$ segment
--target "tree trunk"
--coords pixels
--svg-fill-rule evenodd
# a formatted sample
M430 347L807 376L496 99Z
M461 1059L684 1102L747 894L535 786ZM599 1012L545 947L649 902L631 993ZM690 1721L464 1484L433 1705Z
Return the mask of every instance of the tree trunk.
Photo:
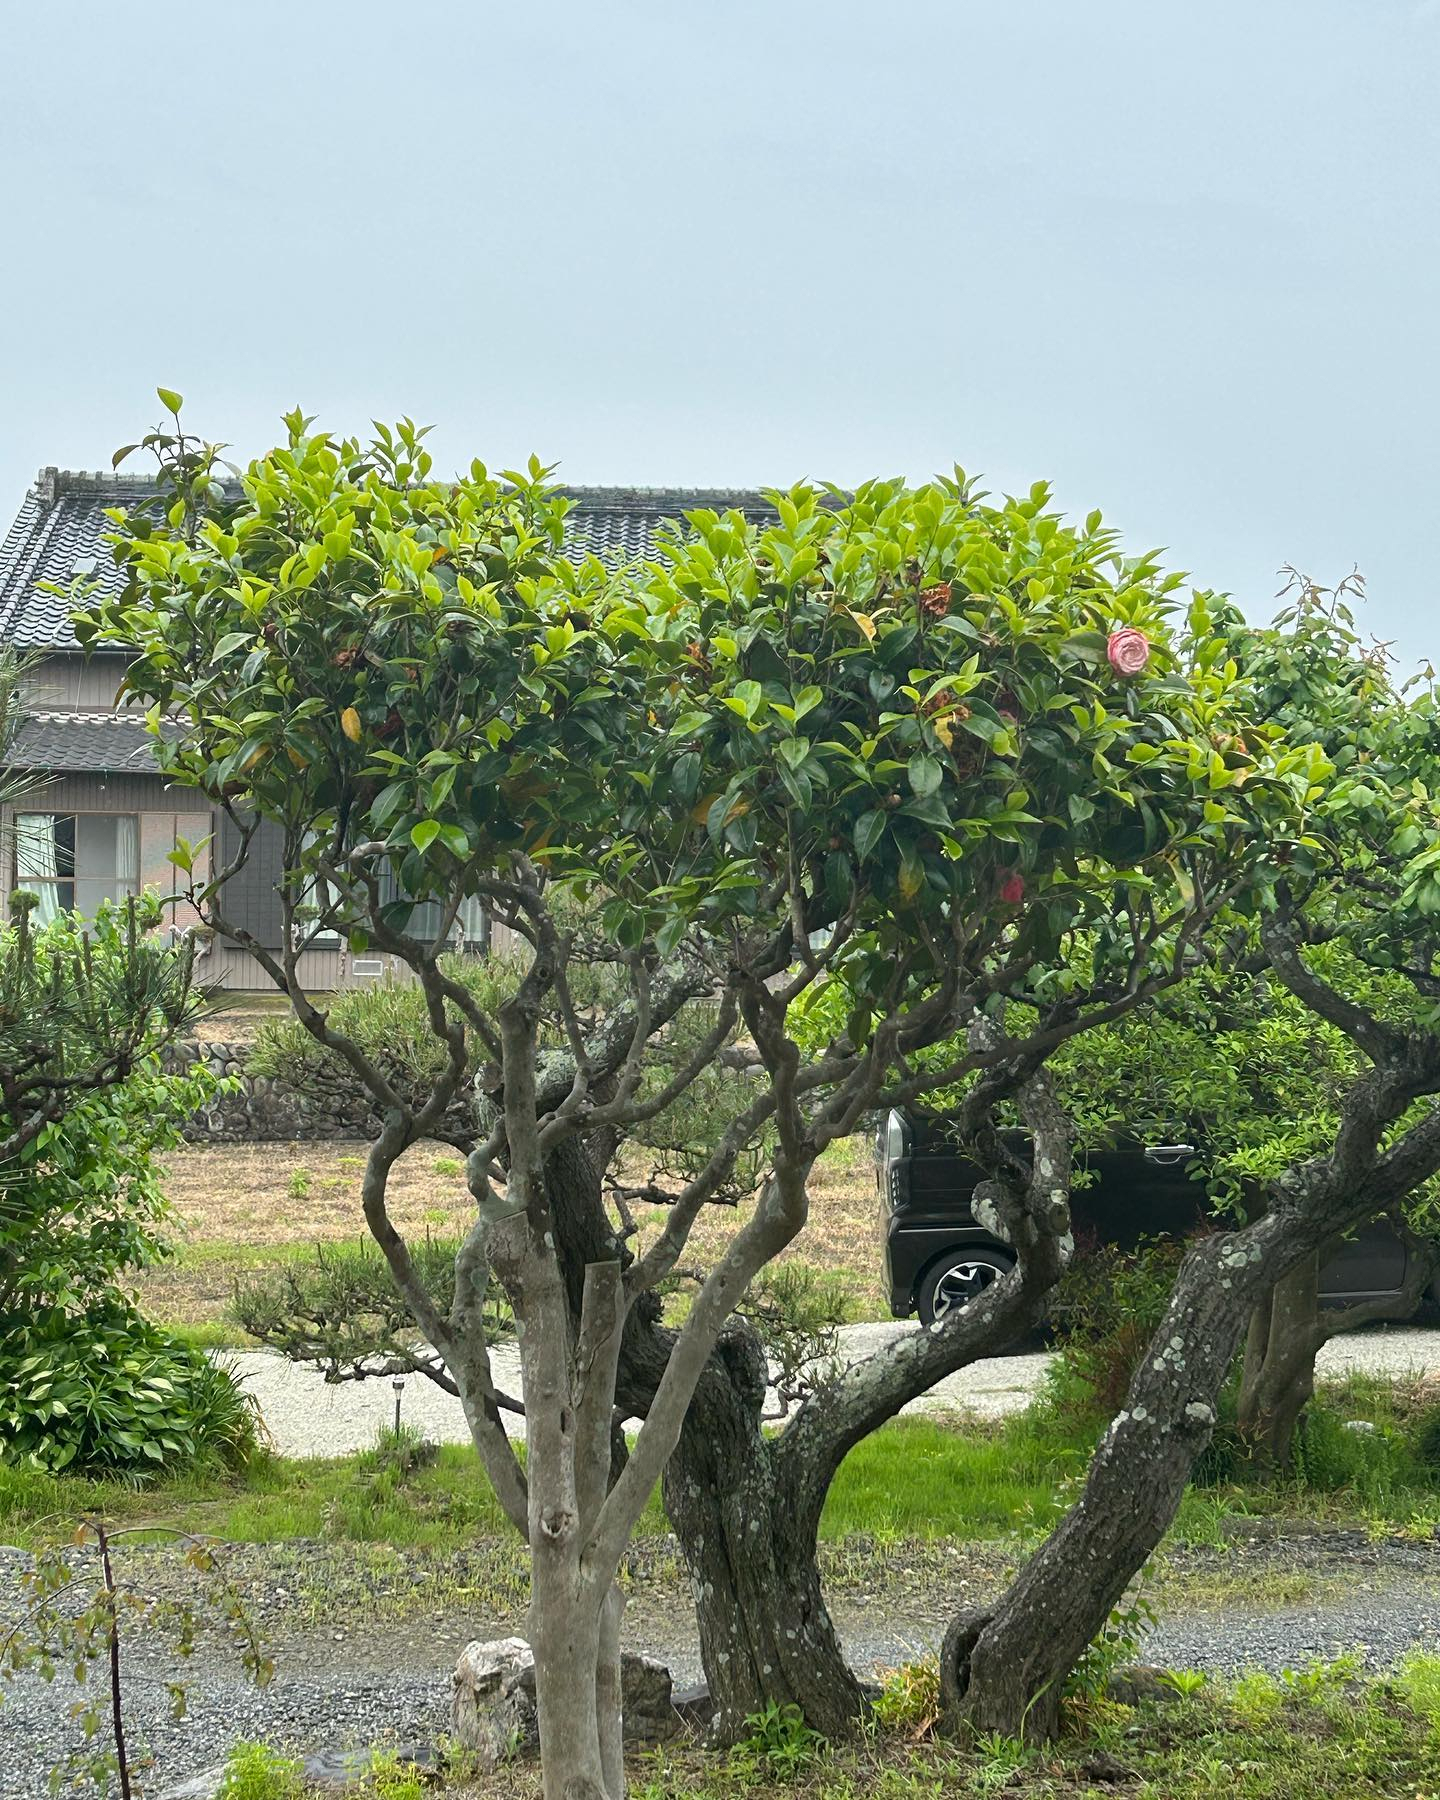
M745 1719L772 1703L798 1705L813 1728L837 1739L854 1729L863 1709L862 1692L844 1657L823 1599L816 1553L818 1509L798 1506L794 1492L780 1492L772 1448L761 1427L767 1374L765 1355L752 1329L737 1318L726 1331L702 1376L662 1483L666 1510L681 1547L694 1595L702 1664L716 1709L711 1735L728 1744L745 1735ZM576 1315L584 1264L615 1248L604 1210L596 1161L572 1140L547 1161L546 1186ZM664 1372L674 1334L662 1326L648 1297L631 1310L622 1337L616 1410L643 1416Z
M1094 1455L1082 1496L991 1612L963 1614L953 1622L942 1650L942 1702L952 1723L963 1721L980 1731L1043 1740L1056 1734L1065 1680L1172 1521L1197 1455L1209 1440L1215 1421L1215 1404L1267 1270L1283 1249L1275 1223L1267 1218L1242 1239L1224 1235L1205 1240L1188 1252L1165 1315L1132 1382L1124 1408L1110 1425Z
M1316 1353L1324 1339L1320 1328L1318 1293L1319 1253L1307 1254L1262 1297L1254 1311L1246 1342L1237 1420L1240 1434L1259 1473L1270 1478L1290 1468L1297 1422L1314 1393Z
M1298 1424L1314 1393L1316 1357L1329 1339L1369 1324L1410 1318L1428 1288L1440 1259L1435 1244L1412 1233L1402 1215L1391 1220L1407 1249L1405 1277L1398 1291L1344 1306L1322 1308L1319 1301L1319 1273L1339 1239L1323 1245L1290 1270L1256 1306L1247 1335L1238 1409L1238 1427L1261 1474L1282 1474L1292 1466Z
M823 1597L816 1552L818 1514L777 1478L777 1459L760 1426L766 1375L764 1353L750 1329L739 1324L725 1339L699 1387L663 1482L666 1508L681 1545L695 1594L702 1663L715 1709L712 1738L732 1744L745 1734L747 1718L773 1704L798 1706L811 1727L834 1739L853 1732L864 1708L862 1692L844 1657Z
M597 1598L577 1572L573 1557L532 1543L529 1640L534 1658L537 1709L545 1800L623 1800L623 1771L611 1768L619 1726L618 1668L614 1676L612 1697L606 1651L612 1635L606 1615L611 1597ZM601 1717L601 1697L614 1701L614 1720ZM618 1653L618 1630L612 1636Z
M1363 1079L1352 1093L1332 1157L1290 1171L1282 1204L1239 1233L1215 1235L1194 1246L1183 1262L1164 1317L1133 1378L1124 1406L1099 1442L1081 1497L991 1612L955 1619L941 1654L942 1705L949 1721L1008 1735L1047 1738L1057 1730L1063 1684L1173 1520L1195 1461L1214 1430L1217 1400L1248 1324L1257 1352L1275 1317L1252 1317L1265 1294L1332 1239L1411 1192L1440 1166L1440 1111L1434 1111L1381 1156L1380 1133L1420 1091L1418 1074L1404 1061ZM1325 1333L1378 1316L1368 1302L1328 1316ZM1418 1263L1411 1279L1420 1282L1426 1266Z
M768 1438L761 1428L767 1370L762 1347L749 1325L732 1319L698 1383L662 1482L666 1509L683 1551L694 1592L702 1663L716 1711L711 1733L717 1742L734 1742L745 1734L747 1718L771 1705L797 1705L811 1727L834 1739L853 1733L864 1715L864 1694L844 1655L824 1600L817 1556L818 1525L831 1481L847 1450L934 1382L1033 1325L1069 1254L1069 1125L1038 1077L1021 1091L1038 1148L1025 1191L987 1182L997 1229L1012 1234L1023 1259L1020 1275L935 1330L904 1338L810 1396L783 1433ZM577 1309L584 1265L618 1251L602 1202L598 1161L572 1142L546 1163L546 1190L572 1308ZM616 1390L617 1416L643 1416L663 1374L673 1340L647 1296L625 1320Z

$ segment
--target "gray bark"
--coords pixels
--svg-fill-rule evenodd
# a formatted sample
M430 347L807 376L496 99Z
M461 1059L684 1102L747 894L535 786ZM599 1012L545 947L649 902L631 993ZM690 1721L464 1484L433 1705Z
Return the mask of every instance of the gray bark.
M1384 1064L1355 1084L1332 1155L1289 1171L1268 1214L1238 1233L1213 1236L1194 1247L1183 1262L1166 1314L1133 1378L1125 1403L1095 1452L1082 1496L994 1609L956 1617L942 1647L942 1697L948 1720L980 1730L1044 1739L1057 1731L1064 1682L1172 1521L1196 1458L1212 1434L1218 1397L1260 1296L1330 1238L1392 1205L1440 1167L1440 1111L1433 1111L1382 1155L1381 1136L1419 1096L1440 1089L1440 1043L1414 1039L1387 1045Z
M1396 1227L1408 1244L1406 1276L1398 1293L1340 1307L1321 1307L1318 1292L1319 1271L1333 1245L1304 1258L1257 1303L1246 1339L1238 1409L1238 1428L1258 1471L1267 1476L1282 1474L1292 1465L1297 1427L1314 1393L1316 1359L1321 1348L1334 1337L1371 1323L1410 1318L1431 1282L1440 1258L1433 1244L1416 1239L1400 1220Z
M757 1346L743 1331L731 1334L708 1380L699 1386L664 1484L667 1508L685 1552L695 1590L702 1658L716 1707L714 1734L724 1742L743 1735L745 1718L772 1703L799 1705L812 1727L835 1739L853 1731L863 1714L863 1693L844 1657L825 1603L817 1559L818 1530L829 1488L848 1451L937 1381L1035 1325L1069 1255L1069 1124L1042 1077L1030 1077L1019 1094L1035 1145L1029 1165L1013 1165L986 1122L976 1148L1004 1176L985 1184L977 1203L993 1208L993 1223L1018 1251L1019 1266L976 1301L925 1332L910 1335L819 1385L781 1432L769 1438L760 1429L765 1369Z

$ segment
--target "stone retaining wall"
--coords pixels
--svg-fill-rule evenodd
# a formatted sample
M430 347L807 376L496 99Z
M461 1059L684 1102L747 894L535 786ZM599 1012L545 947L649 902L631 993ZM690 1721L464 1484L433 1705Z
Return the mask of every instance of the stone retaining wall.
M245 1072L252 1045L244 1041L185 1041L173 1045L165 1058L175 1069L185 1069L203 1061L215 1075L234 1079L234 1090L217 1095L186 1127L185 1136L190 1142L267 1142L301 1140L368 1140L371 1134L366 1102L358 1097L340 1098L321 1091L303 1092L284 1082Z

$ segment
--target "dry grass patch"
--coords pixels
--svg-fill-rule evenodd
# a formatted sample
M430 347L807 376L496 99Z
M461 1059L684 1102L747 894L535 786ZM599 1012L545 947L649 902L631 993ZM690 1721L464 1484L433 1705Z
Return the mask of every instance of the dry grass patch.
M177 1255L144 1276L139 1285L143 1305L156 1318L192 1326L225 1321L237 1277L302 1253L318 1241L357 1239L366 1233L359 1194L366 1146L356 1142L189 1146L171 1153L164 1163L164 1186L176 1214L172 1235ZM413 1236L456 1234L464 1228L472 1212L460 1158L447 1146L426 1142L412 1147L396 1164L390 1187L391 1212L403 1230Z
M237 1277L303 1253L315 1242L360 1238L365 1230L359 1195L366 1145L357 1142L293 1143L186 1146L165 1158L165 1190L175 1210L175 1258L145 1276L139 1287L148 1310L157 1318L193 1326L224 1322ZM849 1311L856 1320L888 1317L883 1287L870 1140L859 1137L834 1145L822 1156L811 1182L811 1218L787 1257L839 1276L848 1291ZM390 1181L390 1211L403 1231L412 1236L459 1234L473 1217L460 1156L449 1146L426 1142L413 1147L397 1162ZM692 1234L688 1266L706 1267L721 1255L739 1223L733 1210L707 1207ZM656 1207L638 1218L641 1244L653 1238L666 1214Z
M883 1279L872 1144L867 1134L833 1143L818 1161L810 1182L810 1211L807 1223L781 1262L800 1261L839 1279L848 1291L850 1315L856 1320L887 1319L890 1315ZM690 1235L686 1266L704 1270L724 1253L747 1209L706 1207ZM652 1241L663 1227L667 1210L659 1206L643 1210L637 1219L642 1247Z
M165 1192L178 1215L180 1247L224 1243L261 1247L358 1236L365 1230L359 1195L366 1151L364 1143L322 1142L191 1146L171 1153L164 1163ZM403 1229L414 1232L459 1230L470 1212L462 1161L448 1146L422 1142L398 1159L389 1183L390 1210Z
M266 1021L288 1019L291 1011L288 997L277 994L256 993L225 996L222 1003L196 1021L191 1034L198 1040L206 1042L238 1042L253 1039L259 1026Z

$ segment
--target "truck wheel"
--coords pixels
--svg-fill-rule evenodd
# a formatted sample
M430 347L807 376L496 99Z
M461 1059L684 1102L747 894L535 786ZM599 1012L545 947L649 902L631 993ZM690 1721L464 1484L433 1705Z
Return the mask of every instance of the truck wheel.
M917 1293L917 1309L921 1323L928 1325L963 1306L1014 1266L1013 1259L1004 1252L984 1246L961 1246L933 1261L922 1274Z

